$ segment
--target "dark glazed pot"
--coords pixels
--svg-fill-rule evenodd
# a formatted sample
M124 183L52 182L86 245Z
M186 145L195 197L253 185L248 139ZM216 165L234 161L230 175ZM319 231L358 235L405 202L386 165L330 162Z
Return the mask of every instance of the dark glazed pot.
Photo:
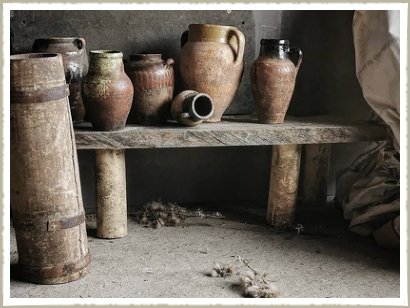
M122 52L109 50L98 50L90 52L90 67L89 72L82 82L82 95L87 114L95 130L109 131L123 129L130 111L132 103L133 91L133 86L130 80L124 71L123 58Z
M296 48L289 48L289 40L263 39L261 41L260 55L251 66L251 79L252 89L256 107L256 110L259 122L268 124L277 123L283 123L294 90L297 73L302 61L302 53L300 49ZM296 67L289 57L289 53L298 53L298 58Z
M85 109L82 101L81 92L81 82L87 73L89 65L86 50L86 44L84 38L68 37L53 37L51 38L43 38L35 40L32 48L33 52L44 53L42 52L51 53L59 53L62 55L66 81L69 85L70 94L69 97L71 115L73 123L79 123L84 121L85 113Z
M231 103L240 83L243 74L244 64L243 56L244 58L245 39L243 34L236 27L204 24L190 24L188 32L183 33L181 40L182 47L179 59L179 68L185 90L193 90L202 93L208 94L213 100L215 104L215 110L213 116L206 121L209 122L216 122L220 121L223 114Z
M201 123L211 117L213 113L214 109L214 104L211 98L207 94L189 90L180 92L173 100L171 107L171 113L173 118L183 125L190 126L195 126Z
M138 54L130 56L130 60L127 69L127 73L133 83L134 89L134 94L132 107L127 123L152 125L153 124L165 124L168 116L169 116L170 104L172 100L174 88L174 72L173 68L174 60L170 59L163 61L160 54Z

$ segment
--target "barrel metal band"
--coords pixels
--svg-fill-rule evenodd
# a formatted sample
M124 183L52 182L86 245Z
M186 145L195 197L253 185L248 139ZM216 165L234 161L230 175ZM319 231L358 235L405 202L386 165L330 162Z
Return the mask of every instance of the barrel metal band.
M41 103L53 101L61 99L65 97L69 96L70 92L69 91L69 87L66 83L64 85L57 87L52 88L40 89L36 91L25 91L11 92L11 104L18 103L24 104L33 103Z
M39 218L31 217L26 218L20 217L13 217L13 225L16 230L33 231L44 231L51 232L73 228L85 222L85 217L84 213L79 214L79 215L66 218L54 221L48 220L43 217Z
M31 266L19 263L19 275L24 279L41 283L43 282L47 282L47 279L50 279L72 275L78 273L82 271L87 272L90 261L90 254L88 254L76 262L60 265L45 267L47 266Z

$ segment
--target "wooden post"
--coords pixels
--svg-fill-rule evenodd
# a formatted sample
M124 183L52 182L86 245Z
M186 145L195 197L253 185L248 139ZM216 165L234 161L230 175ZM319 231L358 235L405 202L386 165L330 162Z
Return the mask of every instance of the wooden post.
M293 144L288 144L284 145L276 145L272 147L272 159L267 213L267 223L278 228L292 224L296 205L300 165L301 145Z
M301 181L301 202L306 205L315 206L321 206L326 204L327 196L329 166L330 148L330 144L308 144L303 146L302 152Z
M97 216L97 236L101 238L119 238L127 235L127 212L126 189L125 151L126 150L111 150L105 149L103 150L96 150L96 194Z

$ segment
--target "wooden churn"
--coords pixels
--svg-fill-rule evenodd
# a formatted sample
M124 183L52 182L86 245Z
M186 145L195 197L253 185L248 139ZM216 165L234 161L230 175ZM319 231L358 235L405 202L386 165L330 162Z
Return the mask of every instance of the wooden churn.
M77 156L68 98L69 90L66 84L61 54L38 54L14 55L10 57L11 115L10 119L11 201L12 220L16 235L19 260L19 274L23 280L44 284L53 284L64 283L76 280L88 273L90 261L79 175Z

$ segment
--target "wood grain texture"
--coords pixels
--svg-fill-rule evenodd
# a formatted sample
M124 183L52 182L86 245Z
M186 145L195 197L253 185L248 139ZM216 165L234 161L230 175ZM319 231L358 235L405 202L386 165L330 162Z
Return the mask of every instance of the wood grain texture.
M71 124L69 104L67 97L59 100L35 104L11 104L10 125L11 183L11 208L17 241L19 261L19 269L21 278L27 281L43 284L55 284L64 283L76 280L87 274L89 269L89 254L77 158L77 153L75 149L73 128Z
M174 123L170 123L166 126L159 127L145 126L127 126L124 130L108 132L93 131L90 124L86 123L76 126L75 134L77 149L119 149L142 148L177 148L200 147L237 146L247 146L293 144L345 143L353 142L386 140L387 134L386 126L368 123L350 123L346 120L326 117L298 118L289 118L282 124L258 124L255 119L249 117L231 116L218 123L204 123L195 127L182 127Z
M299 177L301 151L302 145L289 144L287 145L277 145L272 147L272 158L269 191L267 214L266 219L267 223L277 228L280 228L290 226L293 222L297 197Z
M328 183L330 155L330 144L311 144L307 145L303 145L301 167L301 185L300 189L301 195L301 200L304 205L315 206L322 206L326 204Z
M126 181L125 154L125 150L96 150L96 196L97 218L97 237L102 238L119 238L127 235L127 216Z

